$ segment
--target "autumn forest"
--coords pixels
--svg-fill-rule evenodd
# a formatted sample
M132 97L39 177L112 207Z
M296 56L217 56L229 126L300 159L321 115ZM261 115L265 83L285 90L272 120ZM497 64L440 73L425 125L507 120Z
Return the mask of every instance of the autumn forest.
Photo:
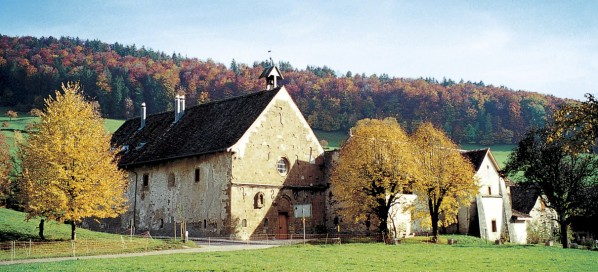
M258 79L264 67L269 65L268 61L255 62L249 65L233 61L227 65L208 60L188 58L176 53L170 54L133 45L112 44L75 38L31 37L13 37L0 35L0 105L22 112L43 108L44 99L59 89L62 82L79 81L86 96L97 102L103 117L121 119L137 117L141 102L147 103L149 113L172 110L175 93L185 94L188 107L198 104L265 89L264 82ZM441 128L455 141L460 143L499 144L515 144L530 128L543 125L546 119L564 100L552 96L500 87L462 80L423 78L416 79L354 73L338 74L329 66L298 68L287 62L282 61L277 63L284 76L283 83L313 128L328 131L347 130L363 118L394 117L410 132L423 122L429 121Z

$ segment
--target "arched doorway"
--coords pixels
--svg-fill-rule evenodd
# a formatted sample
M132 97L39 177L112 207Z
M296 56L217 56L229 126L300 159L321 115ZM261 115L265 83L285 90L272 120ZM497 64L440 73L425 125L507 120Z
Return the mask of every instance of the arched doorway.
M289 211L291 211L290 197L283 195L278 198L277 203L278 214L277 217L277 226L275 234L276 239L289 239L289 218L290 216Z

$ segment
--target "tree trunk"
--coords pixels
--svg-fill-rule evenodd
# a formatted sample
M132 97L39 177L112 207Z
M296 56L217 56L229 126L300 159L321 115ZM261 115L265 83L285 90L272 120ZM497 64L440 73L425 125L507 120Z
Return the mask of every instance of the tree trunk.
M387 220L387 218L380 218L380 222L379 229L380 233L383 233L384 235L388 235Z
M438 225L439 217L438 213L434 212L431 212L431 218L433 242L438 242Z
M568 235L567 230L568 232L568 223L564 221L559 221L560 229L560 237L561 243L563 248L569 248L569 244Z
M75 241L76 239L76 226L75 221L71 221L71 240Z
M44 233L44 225L45 219L41 219L39 225L39 233L38 233L40 237L41 240L45 240Z

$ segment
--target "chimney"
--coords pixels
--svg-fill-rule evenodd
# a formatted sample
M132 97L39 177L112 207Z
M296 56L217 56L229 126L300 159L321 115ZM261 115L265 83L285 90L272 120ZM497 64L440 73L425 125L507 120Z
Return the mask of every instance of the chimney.
M173 123L174 123L178 122L180 115L180 99L179 95L176 95L175 98L175 108L174 115L175 113L175 118Z
M143 129L145 127L146 119L146 104L143 102L141 105L141 122L139 130Z
M185 95L180 95L180 100L181 104L180 111L180 115L179 120L182 117L185 111Z

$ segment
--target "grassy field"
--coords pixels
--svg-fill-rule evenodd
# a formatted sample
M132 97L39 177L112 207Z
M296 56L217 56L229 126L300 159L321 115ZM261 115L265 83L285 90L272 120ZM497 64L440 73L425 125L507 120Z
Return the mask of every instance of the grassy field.
M25 222L25 214L21 212L16 211L3 208L0 208L0 241L11 241L15 240L28 241L29 239L38 240L38 229L39 219L33 219ZM70 225L54 222L56 221L47 221L45 225L44 231L46 239L51 240L70 240ZM114 234L110 234L90 231L85 229L79 228L77 231L77 237L84 239L96 239L115 238Z
M319 130L313 130L316 135L316 136L320 141L325 140L328 144L325 148L327 147L332 149L337 148L339 148L342 144L348 137L349 136L346 132L338 131L330 132Z
M314 245L289 246L260 250L228 252L214 252L195 254L181 254L139 257L104 260L98 259L15 265L5 267L11 271L170 271L384 271L595 271L598 263L598 252L585 250L567 250L555 247L531 246L487 245L469 244L460 242L457 246L426 244L421 242L396 245L372 244Z
M494 145L490 146L472 145L466 144L468 145L462 145L461 148L467 150L471 150L485 148L490 148L491 151L497 162L501 168L504 167L509 155L516 146L517 145Z
M45 241L40 241L38 234L39 219L33 219L25 222L25 214L21 212L0 208L0 261L11 260L11 242L16 241L17 247L14 258L17 259L42 258L62 256L83 255L92 255L131 252L142 252L148 250L153 250L175 248L186 246L178 242L144 238L98 232L96 232L81 228L77 228L77 241L74 247L70 239L70 225L49 221L45 223Z

